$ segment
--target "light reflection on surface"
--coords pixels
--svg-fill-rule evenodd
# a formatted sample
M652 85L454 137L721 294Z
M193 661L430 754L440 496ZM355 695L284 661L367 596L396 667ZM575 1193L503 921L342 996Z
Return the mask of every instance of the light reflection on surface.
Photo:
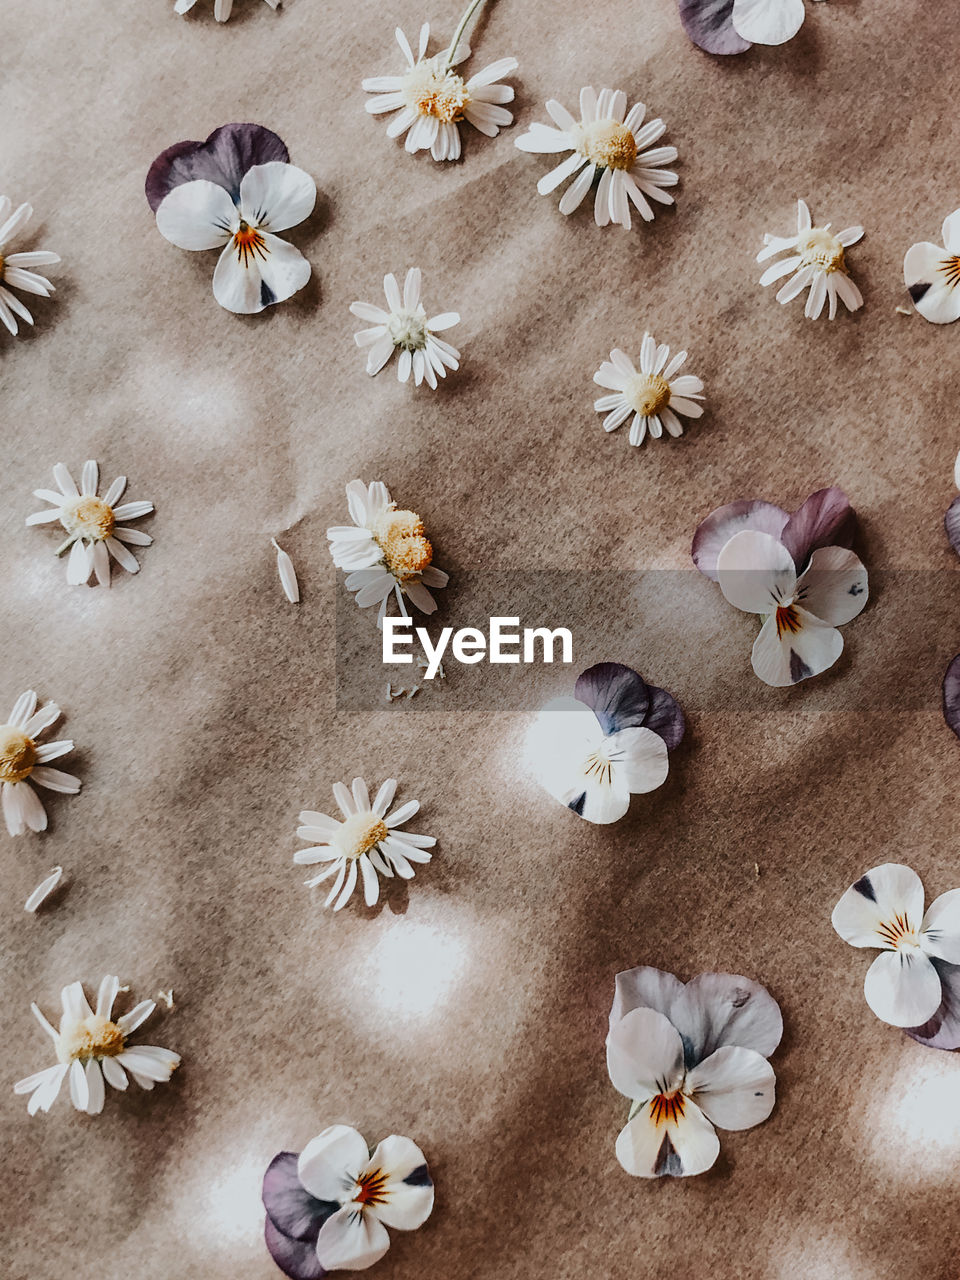
M206 1238L212 1251L220 1253L225 1245L246 1246L253 1250L262 1248L262 1226L264 1214L261 1198L261 1186L267 1162L261 1156L254 1158L245 1153L236 1164L229 1155L215 1167L204 1171L203 1176L191 1182L181 1208L190 1222L203 1221L205 1232L190 1234Z
M856 1257L850 1242L838 1236L804 1228L774 1254L780 1266L775 1273L776 1280L881 1280L881 1276L871 1265Z
M384 1013L394 1013L403 1018L424 1019L443 1008L465 969L468 951L466 942L461 935L426 924L398 918L388 926L369 952L362 970L363 1001L369 996L376 1007L376 1016L381 1019Z
M903 1064L892 1076L884 1094L879 1091L868 1118L872 1133L872 1157L889 1172L934 1177L939 1181L943 1175L955 1171L960 1154L960 1061L956 1055L917 1046L916 1051L906 1054Z

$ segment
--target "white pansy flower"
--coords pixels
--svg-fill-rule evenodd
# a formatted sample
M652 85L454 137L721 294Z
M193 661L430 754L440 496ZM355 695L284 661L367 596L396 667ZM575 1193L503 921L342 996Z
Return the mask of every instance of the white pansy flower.
M503 105L514 100L513 87L498 83L501 78L514 72L519 64L515 58L503 58L489 65L466 81L454 68L469 58L470 47L456 40L452 49L426 58L430 29L425 22L420 32L417 58L399 26L394 34L407 63L407 69L400 75L366 78L362 84L363 90L376 95L365 103L370 114L397 113L387 127L388 137L396 138L406 134L405 149L411 153L428 149L436 161L457 160L462 152L458 124L465 120L486 136L496 137L500 128L512 124L513 116Z
M813 552L804 571L798 576L794 559L782 542L768 533L746 529L727 540L717 558L716 576L725 598L738 609L760 615L764 621L752 649L752 667L759 678L770 686L783 687L823 672L835 663L843 650L843 638L838 628L860 614L868 599L867 569L852 551L842 546L822 546Z
M904 280L917 310L925 319L937 324L950 323L960 318L960 208L945 218L942 227L943 248L928 242L920 242L912 245L905 255L903 267Z
M309 218L316 200L316 184L307 172L283 161L270 161L248 169L240 182L236 204L227 189L204 178L185 182L170 190L156 208L157 228L168 241L185 250L223 249L212 279L215 299L226 309L237 314L253 314L291 297L308 283L312 268L299 250L277 235Z
M868 1005L880 1020L897 1027L918 1028L929 1021L940 1008L944 993L937 962L960 966L960 888L944 893L924 912L924 891L920 878L910 867L889 862L871 869L846 891L832 912L832 924L839 936L854 947L882 949L865 976L864 993Z
M17 289L25 293L46 298L54 292L54 286L43 276L35 272L32 268L57 264L62 260L56 253L41 250L9 252L9 243L26 224L33 212L32 206L25 202L14 211L10 198L0 195L0 321L14 337L19 331L18 318L31 326L34 322L31 312L11 290Z
M349 513L354 525L329 527L326 532L335 566L348 572L344 585L355 594L356 603L362 608L379 605L378 626L382 624L391 595L395 596L402 616L408 616L404 601L405 597L424 613L433 613L437 606L429 588L441 588L447 585L449 576L432 565L433 549L420 516L413 511L399 510L382 481L366 485L357 478L346 486Z
M68 754L75 747L72 739L43 743L36 742L40 734L57 720L61 714L59 706L50 702L37 711L37 693L27 690L17 700L5 724L0 724L0 800L7 829L11 836L19 836L29 829L37 833L47 828L47 815L34 785L65 794L76 794L81 789L81 781L73 775L48 766L49 762Z
M425 380L431 388L437 389L437 377L445 377L448 368L455 371L459 368L460 351L436 335L458 324L461 316L455 312L440 313L428 318L421 299L422 274L420 268L410 268L406 275L402 295L396 277L391 272L384 276L384 292L389 310L357 300L350 305L351 314L373 326L355 333L356 346L367 351L366 372L372 376L381 370L395 351L399 352L397 371L398 381L407 382L412 372L417 387Z
M615 348L594 376L594 382L613 393L594 400L595 411L606 414L603 424L604 430L610 432L618 428L633 414L628 443L640 446L648 431L653 439L663 437L664 428L669 436L679 437L684 430L678 414L698 419L703 413L703 406L696 402L703 399L704 383L693 375L675 376L687 359L687 351L679 351L671 360L669 345L656 343L651 334L645 334L641 345L639 370L623 351Z
M632 222L630 208L631 202L645 221L654 220L651 200L670 206L675 201L665 188L678 184L677 173L662 167L675 161L679 154L674 146L652 147L667 129L659 117L643 125L645 106L640 102L627 111L627 93L604 88L598 94L589 85L580 91L580 121L556 100L547 101L546 109L557 128L535 122L514 144L523 151L537 153L573 153L537 183L540 194L549 194L569 178L576 176L560 200L560 212L568 215L579 207L599 174L594 206L595 221L599 227L614 223L629 229Z
M835 318L839 298L851 313L863 306L863 298L857 286L849 276L845 258L845 249L858 242L864 234L863 226L853 226L836 233L831 232L829 223L821 227L813 225L808 205L802 199L798 201L797 235L782 237L764 234L764 247L757 255L757 262L761 263L785 251L788 255L767 268L760 278L760 285L766 286L793 272L791 278L776 293L777 301L785 305L808 287L809 291L805 306L805 317L818 319L827 301L829 319Z
M93 572L101 585L110 586L110 556L130 573L138 573L140 566L128 546L150 546L153 538L139 530L120 527L123 523L141 518L155 510L150 501L135 501L117 505L126 487L127 479L123 475L113 481L102 498L98 497L99 469L96 461L89 460L83 464L79 488L64 463L54 465L53 474L59 491L38 488L33 495L53 505L49 508L32 514L25 519L28 526L58 521L69 534L56 551L58 555L70 552L67 564L67 582L73 585L86 584Z
M58 1030L54 1028L35 1003L31 1008L40 1025L53 1039L58 1064L19 1081L14 1087L15 1094L30 1095L27 1112L48 1111L58 1096L65 1079L69 1079L70 1099L77 1110L96 1116L102 1111L105 1099L105 1081L118 1091L128 1088L128 1074L144 1089L151 1090L156 1082L166 1082L181 1061L180 1056L169 1050L152 1046L128 1046L128 1038L155 1011L155 1001L145 1000L115 1021L112 1010L120 986L118 977L109 975L101 981L95 1010L91 1009L79 981L62 988L62 1014Z
M389 779L381 785L372 804L363 778L354 778L350 791L343 783L334 783L333 794L343 816L341 820L313 811L301 811L298 837L315 842L313 846L296 852L293 860L300 865L327 864L324 870L304 883L311 887L335 876L324 905L339 911L346 904L361 878L366 905L373 906L379 899L379 877L412 879L415 875L413 864L427 864L432 857L428 850L436 844L436 838L405 831L401 829L419 810L419 801L411 800L389 812L397 787L397 779Z

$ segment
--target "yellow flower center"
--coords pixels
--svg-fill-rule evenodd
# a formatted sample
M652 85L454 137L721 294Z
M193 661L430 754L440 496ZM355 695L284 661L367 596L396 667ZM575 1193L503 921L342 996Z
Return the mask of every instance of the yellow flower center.
M92 1058L114 1057L122 1053L125 1047L125 1038L118 1025L96 1014L85 1019L69 1024L62 1028L57 1040L57 1057L62 1064L78 1060L85 1062Z
M63 506L61 510L60 522L67 531L90 541L101 541L111 536L115 526L115 516L112 508L99 497L83 496Z
M653 416L670 403L670 386L666 379L656 374L650 375L638 374L629 381L624 391L625 397L637 413L644 417Z
M675 1124L684 1116L685 1108L685 1098L682 1091L678 1090L668 1094L659 1094L652 1099L650 1105L650 1118L657 1127L663 1124Z
M237 231L233 237L233 243L237 256L238 261L246 268L255 257L266 261L267 254L264 237L258 229L251 226L245 221L241 220Z
M825 228L813 228L799 238L798 247L802 266L815 265L827 272L845 271L844 250L838 238Z
M4 266L4 259L2 255L0 255L0 280L3 276Z
M335 843L345 857L352 860L358 858L388 836L389 830L384 822L371 813L367 812L356 814L346 819L341 825L334 838Z
M0 729L0 782L19 782L29 776L36 762L36 748L34 742L20 729L10 725L2 725Z
M637 145L632 131L623 124L610 120L603 120L588 124L578 124L572 132L577 151L595 164L608 168L626 170L632 166L637 156Z
M401 582L413 577L428 567L432 560L432 546L425 534L425 529L420 516L411 511L390 508L380 516L373 530L374 538L382 550L387 568Z
M412 351L421 350L426 346L427 330L424 316L416 312L401 311L391 314L387 325L389 334L395 346Z
M877 931L894 950L919 948L919 937L904 913L897 913L892 920L883 922L879 925Z
M419 115L436 117L441 123L452 123L462 118L464 109L470 99L464 80L454 70L441 68L439 58L431 58L417 63L403 78L402 91L406 105L417 111Z

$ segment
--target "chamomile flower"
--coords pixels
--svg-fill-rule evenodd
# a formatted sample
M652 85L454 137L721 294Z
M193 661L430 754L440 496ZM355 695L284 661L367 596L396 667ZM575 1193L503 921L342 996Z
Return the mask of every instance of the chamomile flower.
M54 292L54 286L44 277L31 268L58 264L62 259L54 252L38 250L12 253L8 252L8 244L25 225L32 215L32 207L27 203L21 204L14 212L11 200L6 196L0 196L0 321L14 337L19 331L18 318L31 326L34 322L32 314L11 289L16 288L23 292L47 298Z
M5 724L0 724L0 800L7 829L11 836L19 836L29 829L37 833L47 828L47 815L33 785L57 792L77 794L82 782L75 776L47 766L49 762L69 753L74 747L73 740L62 740L46 743L37 743L38 736L60 717L60 707L50 702L37 711L37 694L29 689L18 698Z
M595 410L606 415L603 422L604 431L610 432L618 428L632 414L629 438L630 445L642 444L648 429L652 438L660 438L665 428L669 436L679 437L684 431L678 413L697 419L703 414L702 397L704 385L700 379L691 375L675 376L686 360L687 351L680 351L670 360L670 346L658 344L648 332L641 343L639 371L623 350L615 349L594 375L594 381L613 392L594 401Z
M214 0L214 16L217 21L222 23L227 21L231 16L234 0ZM184 14L193 8L198 0L176 0L175 13ZM278 7L280 0L266 0L267 4L275 11Z
M601 89L599 95L589 85L580 91L580 121L556 100L547 101L546 109L557 128L535 122L514 144L523 151L537 153L573 153L537 183L539 194L550 194L568 178L577 175L560 200L559 211L567 216L579 207L599 174L594 206L595 221L599 227L613 223L631 229L631 202L645 221L653 221L654 213L650 200L666 205L675 203L666 188L678 184L678 174L663 167L679 158L674 146L652 147L667 129L662 119L656 118L643 125L645 106L638 102L627 112L627 94L621 90Z
M39 1109L47 1113L58 1096L65 1079L69 1078L70 1097L75 1109L95 1116L102 1111L105 1099L105 1081L120 1092L128 1088L128 1073L144 1089L151 1090L155 1083L167 1082L182 1059L175 1052L154 1046L128 1046L128 1038L157 1008L153 1000L142 1001L127 1013L114 1020L113 1005L120 989L119 978L108 974L101 982L95 1011L91 1009L80 982L75 982L61 989L62 1011L59 1029L55 1029L35 1003L31 1008L40 1025L53 1039L58 1064L19 1081L13 1088L16 1094L29 1094L28 1113L33 1116Z
M366 372L373 377L383 368L395 351L399 352L397 372L399 382L408 382L412 371L416 387L424 381L435 390L438 376L444 379L448 368L455 371L459 368L460 351L436 335L458 324L461 316L455 312L443 312L428 318L421 300L421 269L412 267L406 274L402 295L396 277L391 272L384 276L384 292L389 310L357 300L350 305L350 313L373 326L355 333L356 345L367 352Z
M124 523L145 516L154 510L152 502L140 501L117 504L127 484L125 475L115 479L102 498L98 497L99 469L96 461L89 460L83 464L79 489L64 463L54 465L53 473L59 491L40 489L34 490L34 496L54 505L27 517L26 525L59 522L69 534L57 549L58 556L70 551L67 563L67 582L72 585L86 584L93 572L101 585L110 586L110 556L131 574L139 572L140 565L127 546L150 546L153 538L140 530L118 527Z
M334 526L326 530L335 566L348 571L345 583L361 609L379 604L378 627L382 623L391 594L395 594L401 615L408 616L404 603L405 596L425 614L435 612L437 605L428 587L441 588L447 586L448 575L432 565L433 549L420 516L409 510L398 510L383 482L373 482L367 486L358 478L345 487L353 526Z
M320 873L304 883L310 888L332 877L336 877L323 905L339 910L347 903L357 884L359 870L366 905L373 906L379 899L379 877L412 879L415 873L412 864L427 864L433 856L427 851L436 844L435 838L400 830L419 810L419 801L409 801L388 813L397 788L397 779L388 779L380 787L372 804L363 778L354 778L351 790L341 783L334 784L333 793L343 816L342 821L314 811L302 811L297 836L316 843L295 853L294 860L299 865L328 864Z
M845 259L845 249L858 242L864 234L863 226L853 226L836 233L831 232L829 223L821 227L813 226L809 208L802 199L798 201L797 235L786 237L764 235L764 247L757 256L757 262L761 263L785 251L790 253L766 269L760 279L760 285L766 286L793 272L791 277L776 294L777 301L785 305L809 287L804 316L815 319L820 316L825 303L829 300L829 319L836 317L838 297L850 312L863 306L863 296L849 275Z
M388 136L395 139L406 133L405 148L408 153L429 149L435 161L456 160L462 154L458 124L465 120L488 137L496 137L500 128L512 124L513 116L503 106L514 99L514 88L497 82L519 68L517 60L511 57L503 58L489 65L467 81L454 69L470 56L469 46L456 40L450 49L426 58L430 29L425 22L420 32L417 58L399 26L394 34L407 63L407 69L400 75L367 78L361 84L365 91L376 95L364 104L369 114L398 112L387 127Z

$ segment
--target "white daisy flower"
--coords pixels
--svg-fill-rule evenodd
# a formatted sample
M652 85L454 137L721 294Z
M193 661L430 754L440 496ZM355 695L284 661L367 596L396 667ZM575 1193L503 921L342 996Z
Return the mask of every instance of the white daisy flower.
M792 278L776 293L777 301L785 305L809 286L809 292L805 307L805 317L816 319L821 313L825 302L829 299L829 319L835 318L838 297L852 313L863 305L862 295L848 273L843 250L859 241L865 232L863 226L853 226L834 234L829 223L822 227L813 227L808 205L802 199L798 201L797 235L788 237L764 235L764 247L757 256L757 263L763 262L788 249L791 253L771 266L760 277L760 285L766 286L793 272Z
M118 527L121 523L140 518L154 511L153 504L144 500L116 505L127 484L125 475L115 479L102 498L98 497L99 471L97 461L89 460L83 464L79 489L64 463L54 465L53 474L59 490L36 489L34 495L54 506L26 517L26 525L60 522L69 535L57 549L57 556L70 551L67 567L67 582L72 585L86 584L94 571L99 584L110 587L110 556L133 575L139 571L139 563L126 545L149 546L153 540L151 536L138 530Z
M366 487L358 478L345 487L353 526L334 526L326 530L335 567L349 571L344 585L355 594L356 603L362 608L379 604L378 627L382 623L391 594L395 594L402 616L408 616L403 597L407 597L421 611L429 614L436 610L436 602L428 588L441 588L447 585L450 576L432 565L433 549L419 515L409 510L398 510L383 482L373 482Z
M214 16L217 21L222 23L227 21L231 16L234 0L214 0ZM191 10L198 0L176 0L175 12L182 15ZM266 0L272 9L276 10L281 0Z
M25 225L33 213L32 206L24 202L12 213L12 203L8 196L0 196L0 321L14 337L19 331L18 318L31 325L35 322L31 313L10 288L16 288L26 293L48 298L55 290L53 285L44 277L35 272L30 268L58 264L61 260L58 254L40 250L12 253L7 252L8 244Z
M658 343L646 332L640 347L640 371L622 350L612 349L609 361L603 362L594 376L595 383L610 390L612 394L601 396L593 404L597 412L606 414L603 425L605 431L610 432L618 428L633 413L628 442L636 446L643 442L648 429L652 438L661 438L664 428L671 437L679 437L684 431L678 413L698 419L704 411L700 403L704 386L700 379L692 375L674 376L687 359L687 351L680 351L670 360L670 346Z
M297 836L317 843L294 854L294 862L300 865L329 864L319 874L304 883L310 888L331 877L336 877L324 904L338 911L347 903L357 883L359 869L366 904L372 907L379 899L379 876L413 879L415 873L411 863L426 864L433 857L427 850L436 844L436 838L403 831L399 829L419 811L419 801L409 801L388 813L397 788L397 779L388 779L380 787L372 804L363 778L354 778L351 791L342 783L334 783L333 794L343 816L342 821L314 811L302 811Z
M75 776L47 766L49 762L73 751L74 744L71 739L38 744L35 739L59 718L61 713L59 706L50 702L37 711L37 693L26 690L17 700L5 724L0 724L0 800L7 829L11 836L21 835L28 829L38 832L47 828L46 812L31 783L56 792L75 794L81 789L81 781Z
M412 267L406 274L402 296L395 276L391 272L384 276L384 292L389 310L359 301L350 304L351 314L373 325L354 334L357 347L368 350L366 370L372 377L381 370L396 350L400 352L397 365L398 381L407 382L412 371L416 387L425 380L431 388L437 389L437 376L444 378L448 368L455 371L459 368L460 351L435 335L459 323L461 317L455 312L440 313L428 319L421 300L421 269Z
M487 66L466 82L453 68L469 58L469 46L458 41L469 15L468 11L450 48L429 58L425 58L430 32L429 23L424 23L420 31L418 55L415 60L409 42L400 27L395 30L396 38L407 63L407 70L401 75L371 77L362 82L363 90L377 95L365 103L368 114L399 112L386 128L388 136L395 139L406 133L405 150L410 153L428 149L436 161L457 160L462 152L458 123L464 119L488 137L496 137L500 128L512 124L514 116L502 105L514 101L513 87L497 83L502 77L516 71L519 64L515 58L503 58Z
M640 102L627 111L627 95L621 90L602 89L599 94L590 86L581 89L579 122L556 100L547 101L546 109L557 127L536 123L514 142L520 150L536 153L556 153L570 151L574 153L538 182L537 191L546 196L568 178L577 175L560 200L560 212L568 215L579 207L597 175L601 175L595 197L594 215L597 225L618 224L629 230L631 226L631 201L644 221L654 220L650 199L669 206L675 199L664 189L678 184L678 174L662 167L678 159L675 146L651 147L667 129L660 117L642 125L646 107Z
M155 1082L167 1082L181 1060L179 1055L169 1050L151 1046L127 1047L127 1039L153 1012L156 1006L153 1000L142 1001L126 1014L113 1021L113 1005L120 988L118 977L108 975L101 981L95 1013L90 1007L79 981L62 988L62 1013L59 1030L54 1028L35 1003L30 1006L35 1017L54 1042L58 1064L19 1081L14 1086L15 1094L29 1094L28 1113L33 1116L39 1109L48 1113L68 1075L71 1100L77 1110L96 1116L103 1110L105 1096L104 1079L121 1092L128 1087L128 1073L144 1089L151 1090Z

